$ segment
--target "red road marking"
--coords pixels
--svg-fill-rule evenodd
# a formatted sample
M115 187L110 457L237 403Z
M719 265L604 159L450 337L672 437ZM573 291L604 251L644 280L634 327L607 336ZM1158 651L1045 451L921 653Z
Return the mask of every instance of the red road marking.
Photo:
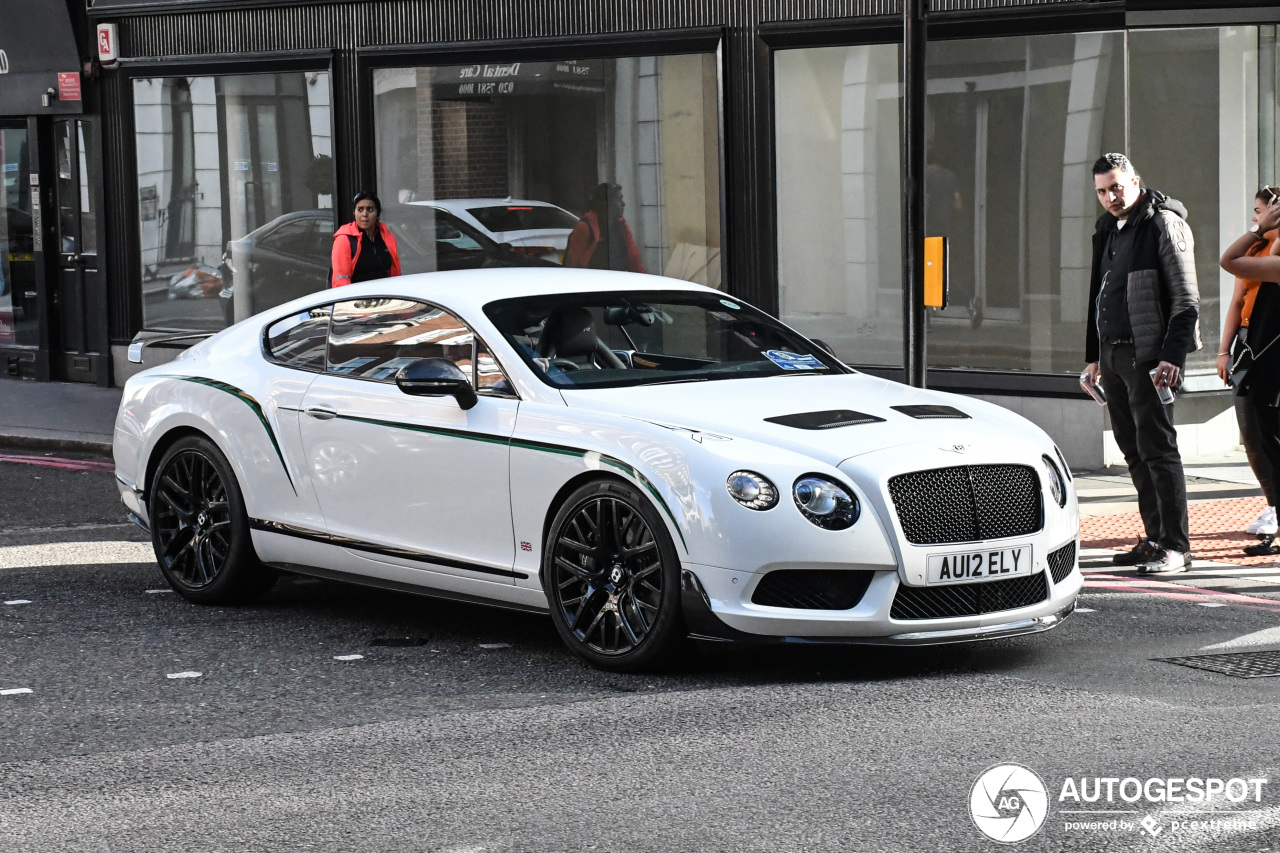
M114 463L45 456L31 456L7 454L0 454L0 462L7 462L57 468L69 470L114 472Z
M1134 579L1108 574L1091 574L1084 582L1084 586L1092 588L1134 592L1185 601L1202 601L1207 598L1229 601L1250 609L1280 612L1280 601L1226 592L1218 592L1151 579Z

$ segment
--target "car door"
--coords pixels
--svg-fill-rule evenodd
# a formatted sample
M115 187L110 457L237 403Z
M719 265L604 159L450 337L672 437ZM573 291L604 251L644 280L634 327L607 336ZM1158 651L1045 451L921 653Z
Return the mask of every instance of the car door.
M511 581L515 554L510 506L509 445L519 404L491 357L463 321L437 306L402 299L365 299L337 302L333 308L325 373L312 382L302 403L301 434L312 477L329 534L335 542L366 558L477 579ZM406 364L425 357L449 358L470 378L480 397L475 407L464 411L453 397L409 396L394 384L395 373Z

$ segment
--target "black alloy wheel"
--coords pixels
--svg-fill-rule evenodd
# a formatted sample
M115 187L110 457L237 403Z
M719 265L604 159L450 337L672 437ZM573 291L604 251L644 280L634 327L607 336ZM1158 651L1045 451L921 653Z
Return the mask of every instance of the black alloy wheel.
M601 668L624 671L653 666L668 655L681 637L679 606L679 566L671 538L653 506L634 487L620 481L604 480L587 484L573 493L560 509L550 529L544 556L543 575L553 619L564 641L579 655Z
M167 450L156 470L148 502L154 549L160 568L173 589L191 601L206 604L223 604L246 600L264 591L273 584L276 575L258 562L251 542L248 521L240 489L227 462L215 445L203 437L190 436L179 440Z

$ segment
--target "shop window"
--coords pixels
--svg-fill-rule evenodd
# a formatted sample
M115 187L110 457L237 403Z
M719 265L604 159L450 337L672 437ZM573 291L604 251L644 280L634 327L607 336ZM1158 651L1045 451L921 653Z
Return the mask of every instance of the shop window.
M1124 36L1117 33L1086 33L931 43L928 58L926 232L949 240L950 307L929 316L928 359L931 366L1063 372L1082 369L1092 236L1101 209L1094 198L1091 166L1103 151L1126 151L1124 131ZM1128 152L1140 164L1141 151Z
M1077 372L1083 365L1092 235L1102 211L1094 198L1090 166L1106 151L1126 151L1148 185L1182 201L1190 211L1201 297L1200 325L1207 346L1187 359L1192 384L1200 374L1209 388L1224 302L1234 283L1216 267L1224 238L1244 230L1258 184L1275 177L1276 40L1273 26L1065 34L930 42L927 57L926 233L949 239L950 307L927 312L929 366L1057 373ZM775 59L780 303L787 322L830 343L850 363L901 365L899 75L896 44L779 51Z
M132 82L137 143L140 255L136 260L142 276L144 321L147 328L216 329L325 286L334 229L330 75L322 71L268 74L136 79Z
M0 345L38 346L39 340L37 324L36 283L34 254L36 236L33 229L28 141L26 128L0 128L0 221Z
M786 323L829 344L843 360L861 365L902 365L902 336L899 46L891 45L860 46L779 51L775 58L775 94L778 261L781 317Z
M530 62L492 62L458 66L381 69L374 72L378 181L386 222L398 236L405 230L421 248L414 257L401 257L404 273L483 265L552 264L640 270L720 287L720 235L717 67L714 54ZM606 225L570 251L569 238L573 228L595 207ZM460 237L425 239L424 209L456 228ZM609 206L620 204L626 227L607 228Z

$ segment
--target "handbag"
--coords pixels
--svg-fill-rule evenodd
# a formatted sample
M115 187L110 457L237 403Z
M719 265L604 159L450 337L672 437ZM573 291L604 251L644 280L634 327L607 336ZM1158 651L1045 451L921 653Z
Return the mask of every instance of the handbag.
M1254 361L1253 355L1246 342L1248 328L1243 326L1237 330L1231 346L1231 359L1228 378L1228 384L1239 391L1244 384L1248 372Z

